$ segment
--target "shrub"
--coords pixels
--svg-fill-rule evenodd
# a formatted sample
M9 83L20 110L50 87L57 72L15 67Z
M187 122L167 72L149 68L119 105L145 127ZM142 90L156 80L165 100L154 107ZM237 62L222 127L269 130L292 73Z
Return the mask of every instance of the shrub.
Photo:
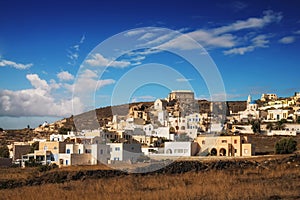
M296 141L292 138L284 138L282 139L277 142L276 141L275 148L275 153L278 154L286 154L293 153L297 148L297 141Z
M42 165L38 166L38 171L40 172L44 172L49 171L53 169L54 169L59 167L55 164L45 164L47 165Z
M4 145L0 146L0 157L7 158L9 158L9 150L7 146L8 145Z

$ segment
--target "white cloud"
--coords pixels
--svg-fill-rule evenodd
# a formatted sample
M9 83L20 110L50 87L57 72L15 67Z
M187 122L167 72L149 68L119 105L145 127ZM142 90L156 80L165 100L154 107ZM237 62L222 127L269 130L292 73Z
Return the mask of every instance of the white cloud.
M76 64L79 57L80 46L84 43L86 37L84 36L86 35L83 35L78 43L70 47L67 51L67 57L71 60L67 63L70 65L74 65L73 66Z
M156 97L148 95L144 95L146 96L135 96L131 98L131 101L132 103L137 102L142 102L153 101L157 98Z
M118 67L123 68L129 66L131 63L127 61L115 61L114 59L110 59L106 58L99 53L94 54L96 55L92 55L92 58L85 61L91 66L104 67Z
M59 87L59 85L53 80L51 80L49 85L45 80L40 79L37 74L29 74L25 77L29 80L33 87L32 89L27 89L15 91L8 90L4 90L0 91L0 116L11 116L15 117L26 116L54 116L63 117L68 116L72 114L72 103L76 103L77 107L77 110L83 111L84 107L79 98L76 97L72 98L55 99L50 90Z
M266 35L259 35L255 37L251 40L252 42L254 47L259 47L264 48L269 46L267 44L269 43L268 36Z
M79 43L82 44L84 42L86 37L84 36L86 35L82 35L82 36Z
M18 69L27 69L33 66L33 64L32 63L28 64L17 63L13 61L6 60L2 59L4 60L0 60L0 67L4 67L8 66Z
M84 73L79 74L76 81L73 85L67 84L63 85L70 91L73 91L74 88L74 94L80 96L84 94L94 93L97 90L105 86L110 85L115 83L115 80L111 79L98 80L98 76L97 73L91 70L88 69L83 72Z
M251 39L252 44L248 46L234 48L227 50L223 51L224 55L233 55L231 54L239 55L243 55L248 52L251 52L258 48L264 48L268 47L269 40L267 38L269 37L266 35L259 35Z
M288 36L281 38L279 41L279 43L286 44L290 44L294 42L296 38L293 36Z
M295 34L300 34L300 30L298 30L293 33Z
M153 33L147 32L149 33L146 33L137 40L146 40L154 37L156 35Z
M50 87L46 81L39 78L40 77L36 74L27 74L26 77L30 82L33 87L37 89L40 89L44 91L50 91L51 88Z
M60 81L69 81L74 79L74 76L67 71L63 71L59 73L58 72L57 77L58 77Z
M228 25L210 29L201 29L189 32L182 35L176 34L167 34L159 36L152 40L147 42L145 45L159 45L154 48L161 49L171 49L190 50L200 48L193 40L197 41L201 45L206 48L210 49L217 48L221 48L230 49L226 51L225 55L234 54L239 54L241 55L247 52L253 51L257 48L264 48L268 47L269 40L267 40L268 36L264 35L260 35L256 37L254 33L251 38L243 37L238 35L234 35L233 32L251 29L260 29L270 24L279 22L282 18L282 15L283 14L269 10L263 12L263 17L253 17L243 20L239 20L232 23ZM238 47L238 45L243 45L244 43L244 47ZM148 53L152 53L149 50Z
M253 51L255 49L254 46L247 46L245 47L241 47L235 48L228 50L224 51L224 55L229 55L233 54L244 55L245 53Z
M178 82L188 82L193 80L193 79L179 78L175 80Z
M57 83L56 82L54 79L51 79L49 82L51 83L49 84L51 89L59 89L61 86L61 84Z
M125 36L133 36L141 34L147 32L145 30L139 29L137 30L133 30L125 33Z
M214 34L221 34L223 33L237 31L245 29L261 28L271 23L275 22L279 22L282 18L282 17L281 13L276 13L270 10L266 11L264 11L264 16L261 18L250 18L246 20L239 20L232 24L214 29Z

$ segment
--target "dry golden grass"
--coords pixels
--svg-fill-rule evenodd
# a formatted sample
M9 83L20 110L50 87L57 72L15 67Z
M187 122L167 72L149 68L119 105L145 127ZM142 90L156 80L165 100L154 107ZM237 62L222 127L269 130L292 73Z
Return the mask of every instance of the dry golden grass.
M25 179L30 177L31 176L35 173L36 173L36 169L34 168L0 168L0 180L10 179L13 180Z
M291 167L281 165L276 168L271 170L255 168L251 169L230 171L226 170L217 171L213 170L205 172L190 172L182 174L169 175L165 174L139 175L130 175L118 177L96 179L92 179L81 181L73 181L61 184L47 184L40 186L23 187L7 190L0 190L0 199L94 199L128 199L132 200L137 199L272 199L276 199L276 196L285 199L300 199L300 167L295 166Z

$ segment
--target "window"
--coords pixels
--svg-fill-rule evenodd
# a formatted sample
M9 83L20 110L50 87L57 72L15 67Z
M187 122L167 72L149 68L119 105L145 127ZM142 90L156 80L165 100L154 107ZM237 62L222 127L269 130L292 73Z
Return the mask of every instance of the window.
M103 154L103 149L101 149L100 152L100 154Z
M224 143L227 143L227 140L223 140L220 142Z
M248 154L248 149L244 149L244 153L247 154Z
M176 149L175 148L174 153L183 153L184 151L184 149Z
M116 161L119 161L119 157L114 157L115 162Z
M120 147L115 147L115 151L120 151Z
M237 153L237 149L234 149L234 152Z
M205 144L205 140L203 140L202 142L203 146Z
M69 154L70 154L70 149L67 149L66 153Z
M237 144L237 140L235 138L234 143L235 144Z
M85 153L91 153L91 149L87 149L86 148Z

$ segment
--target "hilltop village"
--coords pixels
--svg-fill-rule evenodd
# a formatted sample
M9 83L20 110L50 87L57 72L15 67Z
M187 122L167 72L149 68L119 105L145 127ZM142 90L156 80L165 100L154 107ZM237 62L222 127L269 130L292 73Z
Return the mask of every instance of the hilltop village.
M8 146L10 157L8 161L25 167L33 163L46 164L55 164L59 166L80 165L96 165L102 163L106 164L146 162L153 159L158 159L198 156L208 156L249 157L255 155L255 147L251 142L251 135L258 134L270 136L278 135L295 136L300 132L300 92L293 96L285 98L280 98L275 94L262 94L261 99L253 101L250 94L246 102L211 102L204 100L196 100L192 91L179 90L171 92L165 99L158 99L153 102L139 103L123 106L108 108L110 113L100 117L96 110L49 124L47 122L34 129L34 133L48 133L47 137L34 138L30 141L16 142L11 142Z

